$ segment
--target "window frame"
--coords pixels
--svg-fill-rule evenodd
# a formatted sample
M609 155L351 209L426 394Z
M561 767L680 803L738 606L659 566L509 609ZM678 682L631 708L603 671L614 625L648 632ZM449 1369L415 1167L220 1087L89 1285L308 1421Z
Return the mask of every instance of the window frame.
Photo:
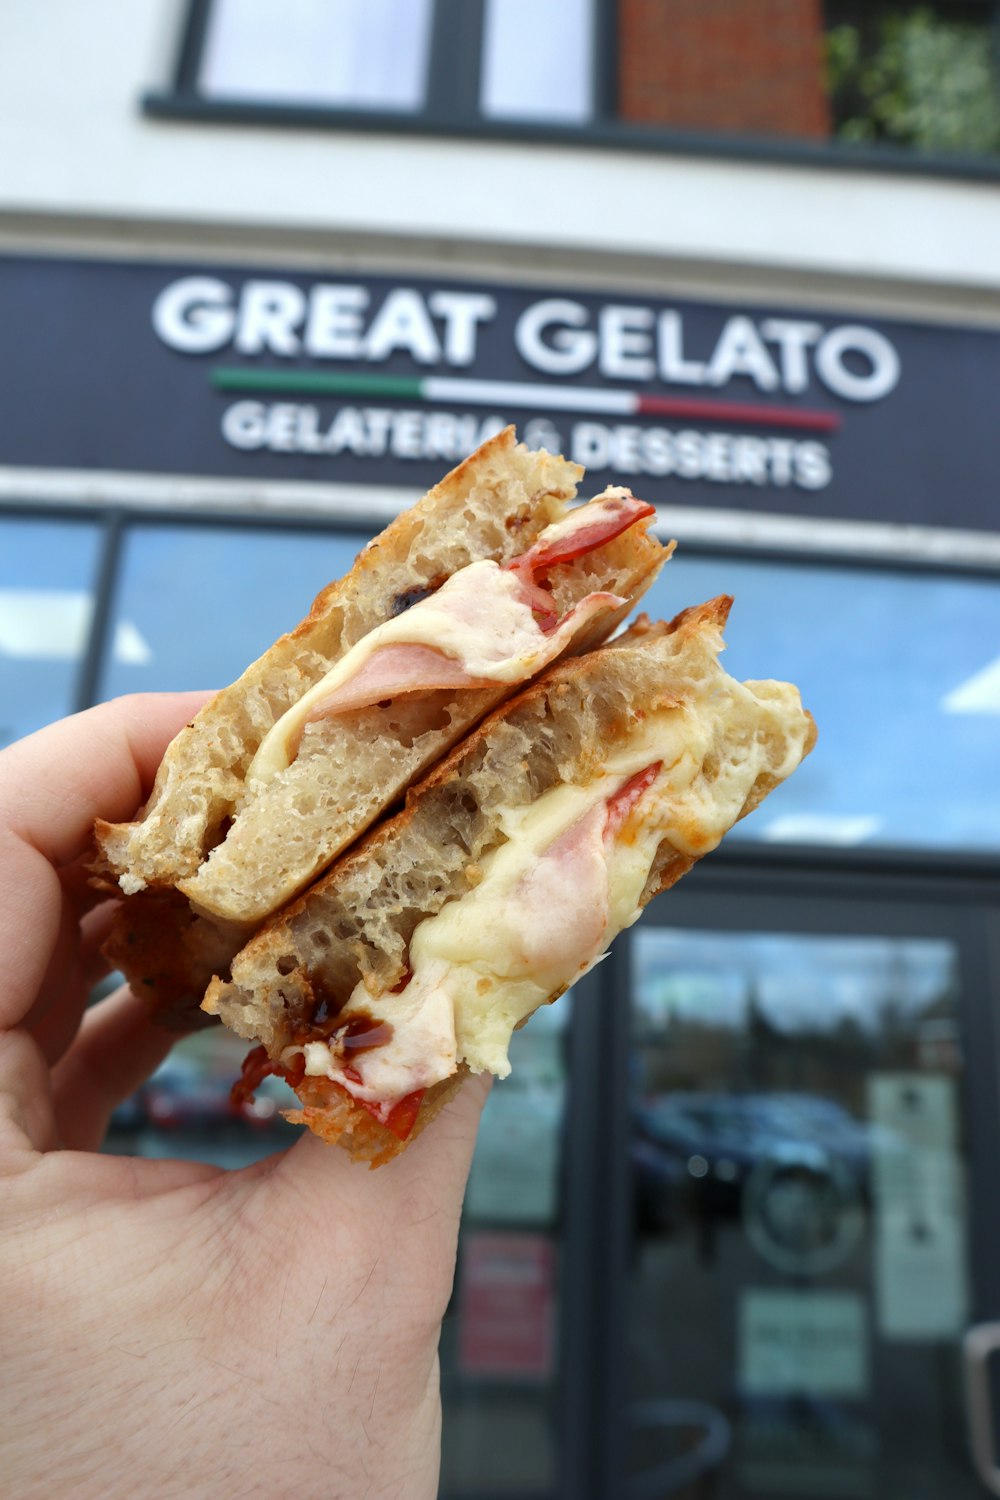
M478 108L484 0L434 0L425 109L413 112L212 98L199 91L198 79L213 0L187 0L170 86L146 91L141 97L141 109L148 118L176 122L358 132L499 141L523 144L689 156L844 171L864 171L976 181L1000 181L1000 158L957 153L940 154L887 144L868 146L641 126L616 120L618 60L615 0L593 0L595 26L591 83L594 117L579 125L487 118ZM1000 34L1000 8L997 4L997 29Z

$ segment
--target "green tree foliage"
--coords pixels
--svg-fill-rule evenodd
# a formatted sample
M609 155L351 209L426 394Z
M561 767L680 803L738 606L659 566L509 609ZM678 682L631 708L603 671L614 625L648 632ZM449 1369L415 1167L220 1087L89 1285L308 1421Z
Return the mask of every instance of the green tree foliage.
M828 84L834 116L834 133L840 141L866 143L888 142L928 151L990 153L1000 150L1000 107L992 39L987 24L944 19L926 6L901 13L880 16L870 28L846 24L833 27L827 35Z

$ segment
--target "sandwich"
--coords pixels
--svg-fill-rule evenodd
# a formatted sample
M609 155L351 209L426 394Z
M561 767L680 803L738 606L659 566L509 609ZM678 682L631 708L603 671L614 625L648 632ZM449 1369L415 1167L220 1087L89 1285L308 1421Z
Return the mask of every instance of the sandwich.
M100 872L127 897L145 897L124 913L113 955L133 978L135 950L161 941L164 925L184 928L183 947L220 950L244 937L303 890L493 708L563 655L590 650L614 631L672 552L648 532L655 509L618 488L571 508L582 469L560 458L525 449L509 428L488 442L365 548L350 573L321 592L307 617L201 710L168 749L142 817L131 823L96 825ZM197 988L198 963L184 982Z
M553 1002L599 960L616 934L633 923L651 898L676 882L800 763L815 741L815 728L793 685L768 681L739 683L718 662L731 600L722 596L662 624L641 617L630 630L586 654L564 659L495 710L413 788L403 808L370 831L317 882L259 930L209 986L202 1007L253 1045L235 1096L246 1099L266 1074L281 1075L294 1089L301 1107L288 1116L372 1166L408 1147L470 1071L507 1075L509 1037L540 1006Z

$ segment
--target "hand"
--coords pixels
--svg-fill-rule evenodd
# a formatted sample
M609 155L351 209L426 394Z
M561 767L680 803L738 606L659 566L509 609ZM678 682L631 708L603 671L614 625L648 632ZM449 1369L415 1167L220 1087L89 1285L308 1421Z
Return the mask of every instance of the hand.
M142 1002L125 988L85 1011L88 990L107 968L98 954L113 906L88 889L83 866L94 818L128 819L145 797L166 744L201 704L204 694L122 698L44 730L0 753L0 928L7 968L0 1000L0 1331L4 1417L0 1430L0 1469L5 1493L28 1500L147 1500L294 1496L298 1500L418 1500L436 1495L441 1434L436 1342L452 1283L459 1214L484 1087L475 1079L400 1158L373 1172L307 1134L286 1151L241 1171L95 1154L112 1111L163 1059L173 1038L148 1023Z

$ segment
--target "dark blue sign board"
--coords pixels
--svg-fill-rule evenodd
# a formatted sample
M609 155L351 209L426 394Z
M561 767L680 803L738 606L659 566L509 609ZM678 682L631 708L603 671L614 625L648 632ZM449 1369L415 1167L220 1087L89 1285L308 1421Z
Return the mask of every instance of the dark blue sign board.
M829 313L545 288L212 266L10 257L0 262L0 465L393 485L416 492L428 486L491 432L512 421L529 442L559 449L588 467L587 493L617 481L655 502L775 514L996 530L996 392L1000 387L1000 333Z

